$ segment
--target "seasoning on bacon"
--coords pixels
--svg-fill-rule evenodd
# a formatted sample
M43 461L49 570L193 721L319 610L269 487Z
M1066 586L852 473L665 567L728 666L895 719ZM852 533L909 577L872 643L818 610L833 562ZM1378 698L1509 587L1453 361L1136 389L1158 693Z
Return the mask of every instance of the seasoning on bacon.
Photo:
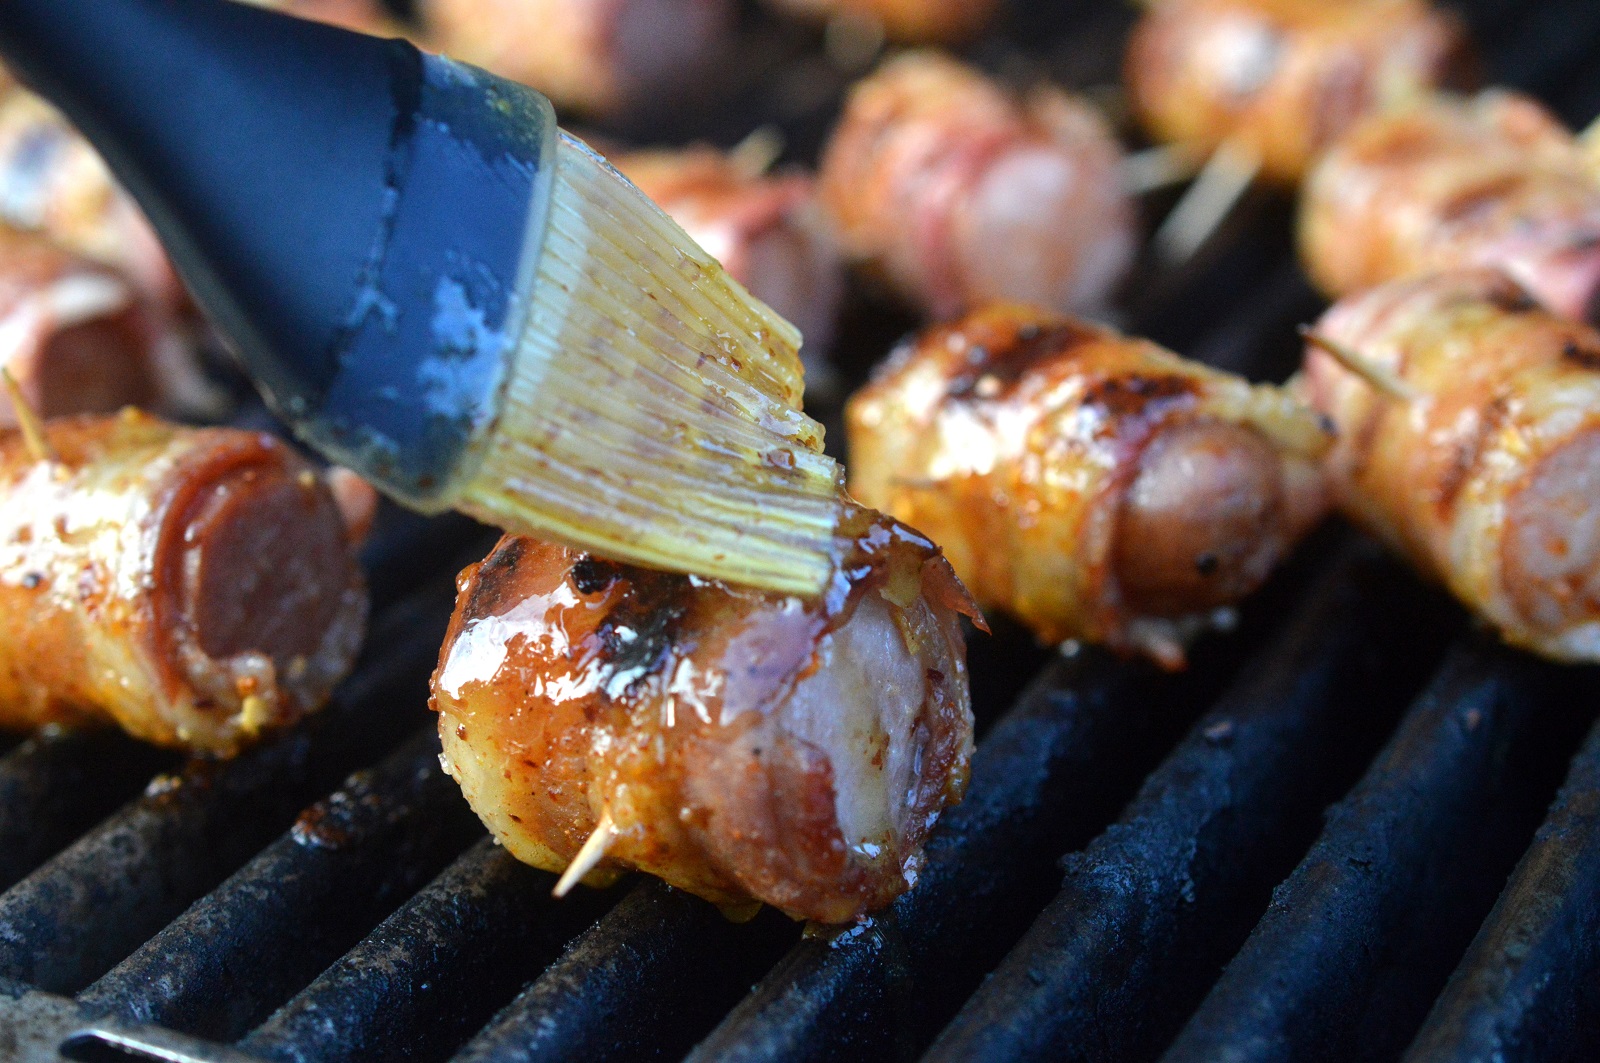
M1349 297L1326 313L1312 334L1346 353L1361 375L1315 345L1308 348L1300 387L1307 399L1336 423L1340 437L1328 460L1332 493L1344 513L1389 543L1498 629L1506 641L1561 661L1600 661L1600 332L1541 309L1515 282L1495 271L1462 271L1394 283ZM1380 390L1368 381L1373 366L1399 383Z
M0 224L0 363L13 375L31 409L46 417L75 413L112 412L128 404L194 410L210 402L209 388L191 350L174 331L164 312L141 297L119 273L61 250L38 234L21 232ZM0 429L16 426L18 418L10 400L0 395Z
M1441 85L1468 80L1466 31L1459 19L1422 0L1160 0L1150 3L1131 37L1125 61L1125 79L1135 112L1156 140L1182 145L1201 160L1226 143L1258 159L1264 178L1283 185L1296 186L1320 151L1359 117Z
M935 547L918 534L875 513L854 517L855 545L827 594L818 602L741 589L717 581L634 568L528 538L505 537L483 563L466 570L433 686L446 766L495 837L522 861L600 886L627 869L641 869L732 911L767 902L796 917L841 923L883 906L915 882L924 841L941 810L961 798L973 734L960 615L977 612Z
M1534 99L1507 91L1491 91L1469 98L1437 93L1393 112L1369 117L1354 127L1332 147L1308 180L1300 217L1300 248L1309 272L1326 293L1337 296L1397 279L1452 269L1493 266L1507 271L1553 312L1579 320L1592 319L1600 306L1600 181L1577 139Z
M713 65L730 47L736 14L733 0L417 0L424 40L432 48L540 90L560 108L605 115L664 107L693 93L713 72Z
M808 371L816 364L814 356L828 349L844 292L843 263L817 204L815 180L802 172L765 173L738 156L703 145L680 150L635 151L610 157L614 164L750 291L802 331Z
M1000 6L999 0L767 0L770 7L798 17L812 19L852 18L881 26L884 36L893 41L914 44L951 44L963 42L976 36L992 22Z
M114 722L138 738L211 756L230 756L265 730L286 726L320 707L352 665L364 631L366 592L338 507L321 478L285 444L266 434L216 428L184 429L130 409L110 417L76 417L50 421L42 435L47 457L33 455L21 433L0 434L0 727Z
M988 299L1020 299L1063 311L1088 311L1102 304L1132 262L1136 241L1133 207L1121 184L1119 146L1094 107L1044 86L1019 99L963 64L928 51L898 56L853 89L820 167L822 195L847 253L879 270L904 296L937 317L948 317Z
M1083 640L1143 653L1169 669L1184 665L1186 641L1204 628L1226 621L1225 609L1257 588L1325 509L1319 459L1331 442L1322 421L1277 387L1259 385L1178 357L1152 343L1030 307L1000 304L909 339L852 400L847 411L852 494L934 536L980 604L1014 613L1046 641Z

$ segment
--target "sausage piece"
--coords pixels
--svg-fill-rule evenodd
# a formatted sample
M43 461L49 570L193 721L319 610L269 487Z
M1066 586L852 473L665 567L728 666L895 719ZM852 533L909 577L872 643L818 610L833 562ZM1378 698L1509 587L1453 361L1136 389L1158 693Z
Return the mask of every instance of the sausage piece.
M905 297L936 317L949 317L990 298L1026 301L1061 311L1086 311L1101 306L1130 265L1136 244L1133 208L1119 178L1120 149L1100 115L1089 105L1048 87L1016 99L969 67L928 51L898 56L854 88L824 154L821 170L822 197L847 253L874 266Z
M208 400L207 385L193 354L160 308L150 305L117 273L61 250L37 234L20 232L0 224L0 364L9 370L31 407L42 416L115 411L126 405L192 408ZM9 397L0 394L0 430L18 423Z
M610 830L608 855L584 881L601 885L626 869L639 868L731 910L764 901L798 917L841 923L883 906L914 882L924 841L941 810L961 797L973 738L960 613L976 611L936 549L919 535L873 514L862 520L856 549L825 599L813 602L611 563L577 551L525 538L505 537L483 563L466 570L433 686L446 766L491 831L520 860L551 871L565 868L596 830Z
M1182 359L1148 342L1030 307L997 304L915 337L900 348L847 407L852 492L863 501L930 531L980 603L1012 612L1048 642L1079 638L1146 654L1168 668L1182 667L1186 639L1215 620L1215 611L1253 591L1324 511L1319 458L1330 442L1317 418L1282 393Z
M844 290L843 264L816 203L815 181L802 173L752 174L741 168L740 160L707 146L673 151L641 151L612 156L613 163L741 283L799 329L805 339L804 355L809 363L830 344Z
M1470 81L1466 32L1460 20L1422 0L1160 0L1149 5L1131 37L1125 61L1125 79L1135 112L1156 140L1185 146L1197 158L1205 158L1227 141L1243 147L1260 159L1264 177L1283 186L1296 186L1320 151L1358 118L1435 87Z
M1309 178L1300 216L1301 255L1317 284L1334 297L1393 280L1446 270L1493 266L1507 271L1553 312L1579 320L1593 320L1600 306L1600 181L1574 137L1540 103L1519 94L1494 90L1472 98L1435 94L1396 112L1366 118L1335 144Z
M1406 398L1382 394L1320 350L1308 349L1300 386L1308 400L1338 424L1339 440L1328 461L1332 491L1343 512L1408 556L1421 571L1442 583L1499 630L1506 641L1561 661L1600 661L1600 494L1595 493L1600 459L1600 332L1542 310L1512 279L1485 269L1396 282L1341 300L1316 325L1317 332L1394 374L1414 393Z
M45 432L55 460L34 460L15 431L0 437L0 726L19 728L49 723L113 721L138 738L207 755L229 756L263 731L288 725L320 707L351 666L362 638L367 608L364 585L333 496L307 463L271 436L232 429L184 429L130 409L112 417L73 417L50 422Z
M687 96L706 77L731 40L735 12L732 0L417 0L426 42L434 49L542 91L560 108L598 115L612 115L668 105Z

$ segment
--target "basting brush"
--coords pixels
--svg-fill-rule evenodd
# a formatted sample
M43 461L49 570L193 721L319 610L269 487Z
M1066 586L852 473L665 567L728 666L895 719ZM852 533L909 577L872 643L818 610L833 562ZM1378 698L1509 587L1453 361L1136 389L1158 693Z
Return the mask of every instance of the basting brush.
M800 412L799 332L751 295L600 156L557 127L550 103L535 91L395 40L382 40L223 0L0 0L0 52L28 83L68 113L144 207L197 300L231 342L268 403L307 443L404 504L429 513L455 508L510 530L560 540L622 560L806 595L820 590L834 567L841 470L821 453L822 427Z

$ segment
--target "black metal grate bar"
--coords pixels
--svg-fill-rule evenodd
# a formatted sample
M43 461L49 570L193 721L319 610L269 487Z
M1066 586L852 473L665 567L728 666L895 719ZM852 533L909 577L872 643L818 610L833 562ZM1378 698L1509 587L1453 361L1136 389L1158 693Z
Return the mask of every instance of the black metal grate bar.
M1116 1060L1147 1057L1166 1043L1198 1002L1218 968L1247 936L1271 889L1294 864L1315 835L1319 811L1354 779L1442 652L1451 623L1440 600L1420 594L1393 562L1376 561L1370 544L1348 549L1319 579L1287 629L1242 671L1245 677L1223 697L1149 780L1122 818L1083 853L1068 857L1065 887L937 1041L927 1060ZM1406 656L1383 653L1384 648L1418 630L1428 632Z
M1461 1063L1489 1060L1547 1063L1600 1059L1600 880L1600 726L1596 727L1575 759L1570 774L1545 823L1406 1056L1407 1063Z
M456 1063L547 1063L572 1060L677 1059L783 952L797 937L798 927L770 910L759 914L755 926L733 924L710 904L651 879L637 884L604 918L574 941L564 954L456 1056Z
M1100 830L1229 673L1229 647L1216 646L1206 663L1181 679L1155 675L1146 666L1115 663L1093 650L1049 665L1016 707L995 725L974 756L971 785L965 801L948 814L933 837L916 888L868 924L833 935L815 935L801 942L688 1058L723 1063L904 1055L927 1043L971 990L980 973L996 962L1054 888L1053 861Z
M356 772L338 791L307 809L284 835L78 997L85 1010L225 1041L240 1036L342 953L481 833L481 827L438 762L437 732L430 726L371 771Z
M1204 1061L1347 1060L1383 1058L1402 1049L1487 907L1539 814L1526 806L1541 787L1532 754L1562 744L1575 721L1552 698L1559 672L1479 639L1457 648L1356 790L1329 811L1329 825L1306 859L1273 895L1272 905L1164 1059L1168 1063Z
M31 737L0 758L0 891L9 887L128 800L138 794L154 773L170 765L175 758L110 730L94 733L45 731Z
M486 837L239 1044L253 1055L289 1063L334 1063L442 1056L485 1024L502 1003L554 958L559 948L595 919L614 899L614 891L582 891L557 904L549 894L556 877L527 867Z
M303 807L332 788L358 758L380 755L422 720L417 697L437 655L452 588L445 586L423 592L392 610L375 627L363 662L323 712L289 735L226 764L194 764L178 776L158 777L142 795L0 897L0 978L11 978L51 992L73 993L96 979L289 826Z

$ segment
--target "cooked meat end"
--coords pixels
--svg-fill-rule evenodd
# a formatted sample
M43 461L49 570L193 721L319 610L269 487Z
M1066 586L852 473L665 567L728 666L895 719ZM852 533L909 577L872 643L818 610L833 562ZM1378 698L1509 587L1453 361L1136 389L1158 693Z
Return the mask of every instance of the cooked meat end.
M1177 424L1159 432L1145 448L1121 506L1114 569L1129 607L1148 615L1174 617L1197 613L1239 600L1257 588L1281 558L1286 540L1279 457L1268 442L1252 429L1227 423L1202 421Z
M1554 632L1573 624L1600 620L1600 428L1578 433L1540 460L1508 502L1506 534L1502 547L1504 568L1503 582L1517 608L1530 623Z

